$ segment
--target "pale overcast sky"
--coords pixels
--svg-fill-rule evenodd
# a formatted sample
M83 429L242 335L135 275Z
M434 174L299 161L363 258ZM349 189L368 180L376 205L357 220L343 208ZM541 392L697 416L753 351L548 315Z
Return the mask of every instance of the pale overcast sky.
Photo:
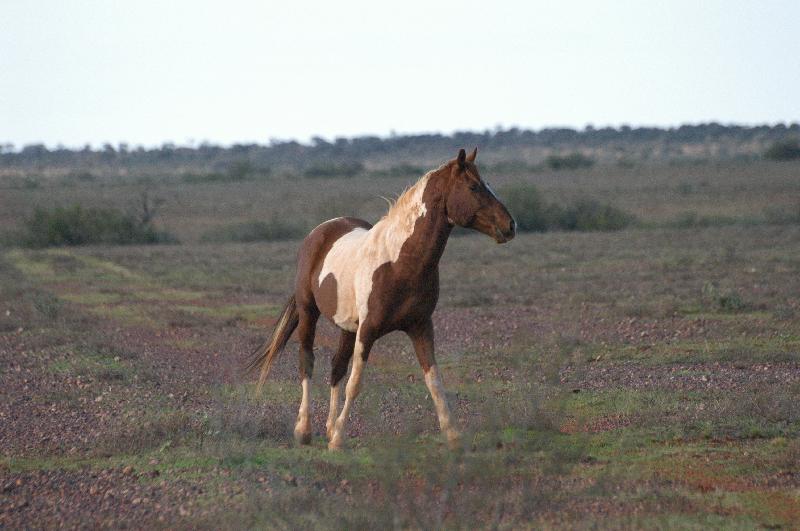
M271 138L307 140L317 134L325 137L482 129L515 126L538 129L546 126L667 125L713 121L748 124L799 121L800 113L800 0L479 1L230 1L0 0L0 142L78 145L125 142L150 146L166 142L266 142Z

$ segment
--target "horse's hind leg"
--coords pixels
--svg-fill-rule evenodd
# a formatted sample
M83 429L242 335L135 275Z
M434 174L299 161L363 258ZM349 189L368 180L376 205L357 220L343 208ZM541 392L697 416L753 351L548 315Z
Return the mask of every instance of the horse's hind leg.
M334 426L339 411L340 399L341 381L347 372L349 362L353 354L356 336L355 332L343 331L341 333L338 348L331 361L331 374L330 381L331 391L329 415L326 424L326 433L329 440L331 439Z
M302 390L302 397L297 420L294 430L295 440L300 444L309 444L311 440L311 427L309 414L311 385L314 363L314 356L313 347L316 325L319 315L319 310L315 307L298 307L299 319L298 327L299 353L299 368Z
M353 352L353 362L352 369L345 390L345 401L341 411L334 424L328 446L332 450L341 449L344 444L344 440L346 429L346 423L351 408L360 391L363 370L368 358L369 353L376 336L374 334L372 330L366 329L362 323L357 333L355 340Z

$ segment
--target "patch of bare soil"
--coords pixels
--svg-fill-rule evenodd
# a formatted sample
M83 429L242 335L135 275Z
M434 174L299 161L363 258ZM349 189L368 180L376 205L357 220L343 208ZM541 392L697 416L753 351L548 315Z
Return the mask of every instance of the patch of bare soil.
M645 365L634 362L623 362L619 363L595 363L582 368L569 367L562 371L562 382L578 390L597 390L613 388L622 388L644 390L659 389L681 391L732 390L754 386L791 385L800 382L800 363L794 362L746 363L715 362L667 365Z

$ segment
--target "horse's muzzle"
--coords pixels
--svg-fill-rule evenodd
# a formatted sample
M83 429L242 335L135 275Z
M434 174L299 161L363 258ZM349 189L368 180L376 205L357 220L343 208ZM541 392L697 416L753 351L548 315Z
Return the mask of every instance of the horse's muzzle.
M508 228L504 231L496 226L494 230L495 231L494 238L498 244L506 243L515 237L516 231L516 224L512 217L512 219L510 219Z

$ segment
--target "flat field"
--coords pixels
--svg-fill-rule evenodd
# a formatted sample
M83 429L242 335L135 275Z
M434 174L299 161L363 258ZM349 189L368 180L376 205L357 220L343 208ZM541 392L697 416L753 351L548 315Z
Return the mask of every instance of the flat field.
M549 200L594 197L636 213L642 225L621 232L523 234L502 247L479 235L453 237L443 257L441 299L435 315L438 357L452 407L464 433L461 448L450 452L439 436L433 407L408 339L397 333L381 339L373 350L349 428L349 449L329 453L324 436L330 355L337 337L328 323L318 329L312 411L314 437L311 446L295 447L291 433L300 397L294 341L279 360L261 397L240 369L252 350L267 336L291 288L297 242L201 243L203 231L232 222L298 213L306 221L354 212L374 221L384 207L375 195L397 193L409 180L258 181L223 184L164 183L153 190L166 199L159 221L184 243L173 245L2 250L0 261L0 527L357 528L792 528L800 519L800 224L786 221L800 203L800 164L729 163L649 168L594 169L566 174L484 176L500 185L523 180L536 183ZM98 183L2 191L2 226L11 228L37 204L127 204L141 185Z

